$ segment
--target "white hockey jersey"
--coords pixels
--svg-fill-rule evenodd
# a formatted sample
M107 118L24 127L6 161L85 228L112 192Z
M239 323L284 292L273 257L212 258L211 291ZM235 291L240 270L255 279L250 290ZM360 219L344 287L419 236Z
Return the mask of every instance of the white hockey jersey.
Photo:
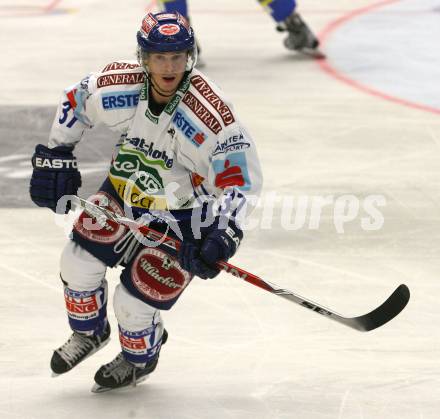
M203 195L212 197L221 202L236 200L232 208L245 207L247 213L255 204L262 185L262 175L256 150L252 139L235 114L232 107L218 87L203 74L195 69L183 80L179 89L159 116L154 115L148 108L148 81L142 67L135 61L119 61L108 64L102 71L91 74L77 84L64 91L50 134L49 147L61 145L75 146L81 139L85 130L101 123L120 134L120 138L109 172L109 178L118 195L130 206L146 210L175 210L191 208L197 204L197 198ZM248 205L243 206L243 199Z

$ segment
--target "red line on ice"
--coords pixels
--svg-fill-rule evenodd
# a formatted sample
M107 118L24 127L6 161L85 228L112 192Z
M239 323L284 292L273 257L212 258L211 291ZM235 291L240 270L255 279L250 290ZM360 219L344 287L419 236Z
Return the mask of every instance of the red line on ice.
M334 67L326 60L319 60L317 63L323 71L340 81L366 93L401 105L437 114L440 114L440 109L399 98L388 94L365 85L351 78ZM394 3L398 3L401 0L387 0L371 4L365 7L354 10L344 15L329 23L320 34L319 39L323 45L328 40L329 36L347 22L361 15L367 14L374 10Z
M48 13L55 9L62 0L52 0L48 5L43 7L43 11L46 13Z

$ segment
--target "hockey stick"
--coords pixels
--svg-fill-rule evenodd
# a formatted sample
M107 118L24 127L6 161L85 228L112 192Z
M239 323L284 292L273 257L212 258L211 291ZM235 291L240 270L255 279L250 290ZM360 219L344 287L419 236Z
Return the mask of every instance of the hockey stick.
M265 290L329 318L339 323L359 331L370 331L382 326L394 318L404 309L408 302L410 297L410 292L407 286L403 284L399 285L383 304L367 314L356 317L345 317L321 305L303 297L291 291L282 288L238 267L226 262L220 262L216 264L218 268L234 276ZM127 226L146 237L160 243L160 246L168 247L177 251L180 246L180 241L162 234L151 228L145 225L140 224L134 220L126 217L120 216L110 211L103 207L76 196L69 196L73 205L82 208L90 216L97 219L99 225L104 225L109 220L118 224L122 224Z

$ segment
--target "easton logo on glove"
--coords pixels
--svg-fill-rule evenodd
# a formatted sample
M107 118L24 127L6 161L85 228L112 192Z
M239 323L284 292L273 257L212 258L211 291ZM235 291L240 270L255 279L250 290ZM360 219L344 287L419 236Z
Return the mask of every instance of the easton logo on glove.
M81 176L78 167L76 158L72 153L72 148L67 146L58 146L51 149L41 144L38 144L32 157L33 170L30 185L30 195L33 202L40 207L47 207L56 212L58 201L65 195L76 195L79 187L81 186ZM58 209L66 214L70 210L70 202L63 208Z
M78 167L77 161L74 159L63 160L63 159L53 159L46 158L36 157L34 167L42 169L77 169Z

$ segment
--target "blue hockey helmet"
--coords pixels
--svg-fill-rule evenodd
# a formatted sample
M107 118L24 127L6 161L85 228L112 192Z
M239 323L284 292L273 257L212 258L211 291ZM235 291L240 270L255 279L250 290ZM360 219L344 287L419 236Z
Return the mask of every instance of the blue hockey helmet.
M137 33L138 53L138 58L142 66L148 57L148 53L178 52L183 51L188 51L188 58L186 67L186 71L191 71L195 64L197 59L197 49L193 30L186 19L179 12L169 13L162 12L154 14L149 13L143 18L141 28Z

